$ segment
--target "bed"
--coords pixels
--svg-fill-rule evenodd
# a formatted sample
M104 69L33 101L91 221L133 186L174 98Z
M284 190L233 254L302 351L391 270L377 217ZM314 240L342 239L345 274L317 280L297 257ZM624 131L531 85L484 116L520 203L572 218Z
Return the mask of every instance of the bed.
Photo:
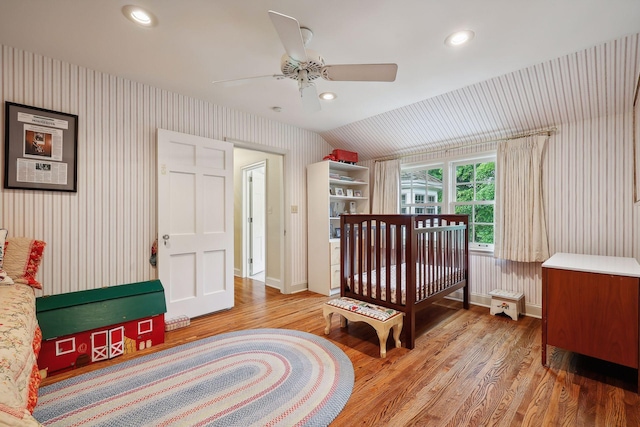
M41 378L37 363L37 358L40 348L42 335L37 321L35 303L35 289L42 289L41 285L36 279L37 270L41 260L45 242L19 237L6 239L6 229L0 229L0 292L0 425L16 427L38 426L39 424L31 415L37 401L38 388Z
M39 425L31 416L37 400L37 391L40 380L40 376L36 361L37 354L40 345L41 337L35 313L35 297L33 288L27 285L26 284L0 285L0 421L0 425L19 426Z
M376 215L358 214L341 216L341 273L340 282L341 296L351 298L404 312L404 322L405 346L410 349L415 347L416 314L434 302L461 288L464 308L469 309L468 258L468 215Z

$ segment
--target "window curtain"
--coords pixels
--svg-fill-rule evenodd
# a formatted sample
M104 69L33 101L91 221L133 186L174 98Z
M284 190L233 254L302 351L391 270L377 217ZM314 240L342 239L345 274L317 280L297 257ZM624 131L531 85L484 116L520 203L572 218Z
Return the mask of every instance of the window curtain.
M400 169L400 160L396 159L382 162L376 162L374 165L374 174L373 193L372 208L371 212L375 214L397 214L399 210Z
M542 262L549 258L547 231L543 205L542 182L542 159L548 136L538 135L500 142L497 148L495 209L496 221L494 252L494 257L521 262Z

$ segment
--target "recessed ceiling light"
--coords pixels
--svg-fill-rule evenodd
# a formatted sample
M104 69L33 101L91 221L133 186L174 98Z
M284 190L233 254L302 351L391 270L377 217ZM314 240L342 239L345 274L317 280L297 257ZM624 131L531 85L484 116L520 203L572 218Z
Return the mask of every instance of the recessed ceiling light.
M128 19L137 24L144 27L152 27L157 25L157 18L150 12L138 6L132 5L127 5L122 8L122 12Z
M329 92L324 92L319 95L319 99L320 98L324 100L333 100L337 98L337 96L335 93Z
M458 46L463 44L469 41L474 38L474 32L470 30L463 30L465 31L460 31L450 34L445 40L445 44L452 46Z

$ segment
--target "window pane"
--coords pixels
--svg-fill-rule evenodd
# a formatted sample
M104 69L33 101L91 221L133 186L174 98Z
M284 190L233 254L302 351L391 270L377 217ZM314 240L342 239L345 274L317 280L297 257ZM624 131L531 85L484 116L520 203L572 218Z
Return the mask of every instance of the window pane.
M475 216L474 221L478 223L494 223L494 205L475 205Z
M495 183L477 183L476 186L476 200L481 201L493 201L495 198Z
M442 211L441 206L423 206L427 203L442 203L443 199L443 190L442 186L443 168L435 168L406 171L401 171L401 211L411 213L433 213Z
M436 201L440 203L443 199L442 198L442 180L443 168L439 168L435 169L431 169L427 171L428 177L428 196L436 196Z
M495 162L487 162L485 163L480 163L476 164L476 174L475 181L488 181L493 182L495 179Z
M473 201L474 199L473 190L473 186L469 184L464 184L466 185L457 185L456 188L456 196L455 200L459 202L464 201Z
M475 224L473 228L474 232L474 240L476 243L480 243L493 244L494 233L494 229L493 225L481 225Z
M474 165L470 164L471 165L461 165L456 167L456 183L465 183L473 181L474 169Z
M471 205L456 205L455 208L455 214L466 214L470 216L470 219L472 216L472 212L473 206Z

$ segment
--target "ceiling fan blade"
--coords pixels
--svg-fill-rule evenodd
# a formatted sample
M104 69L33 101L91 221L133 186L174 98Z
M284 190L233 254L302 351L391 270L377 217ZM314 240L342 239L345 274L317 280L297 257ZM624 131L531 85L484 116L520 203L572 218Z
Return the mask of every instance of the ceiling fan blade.
M390 64L358 64L330 65L324 66L322 70L322 77L327 80L334 81L373 81L390 82L395 81L398 67L397 64L388 63Z
M283 75L272 74L274 75L266 75L249 77L233 79L212 81L212 83L227 87L240 85L256 80L270 79L274 78L280 80L286 77Z
M294 18L274 11L269 10L268 13L283 45L289 57L299 62L306 62L306 53L303 40L298 21Z
M309 85L300 89L301 98L304 107L307 112L316 112L321 110L321 108L316 88L314 84L309 84Z

